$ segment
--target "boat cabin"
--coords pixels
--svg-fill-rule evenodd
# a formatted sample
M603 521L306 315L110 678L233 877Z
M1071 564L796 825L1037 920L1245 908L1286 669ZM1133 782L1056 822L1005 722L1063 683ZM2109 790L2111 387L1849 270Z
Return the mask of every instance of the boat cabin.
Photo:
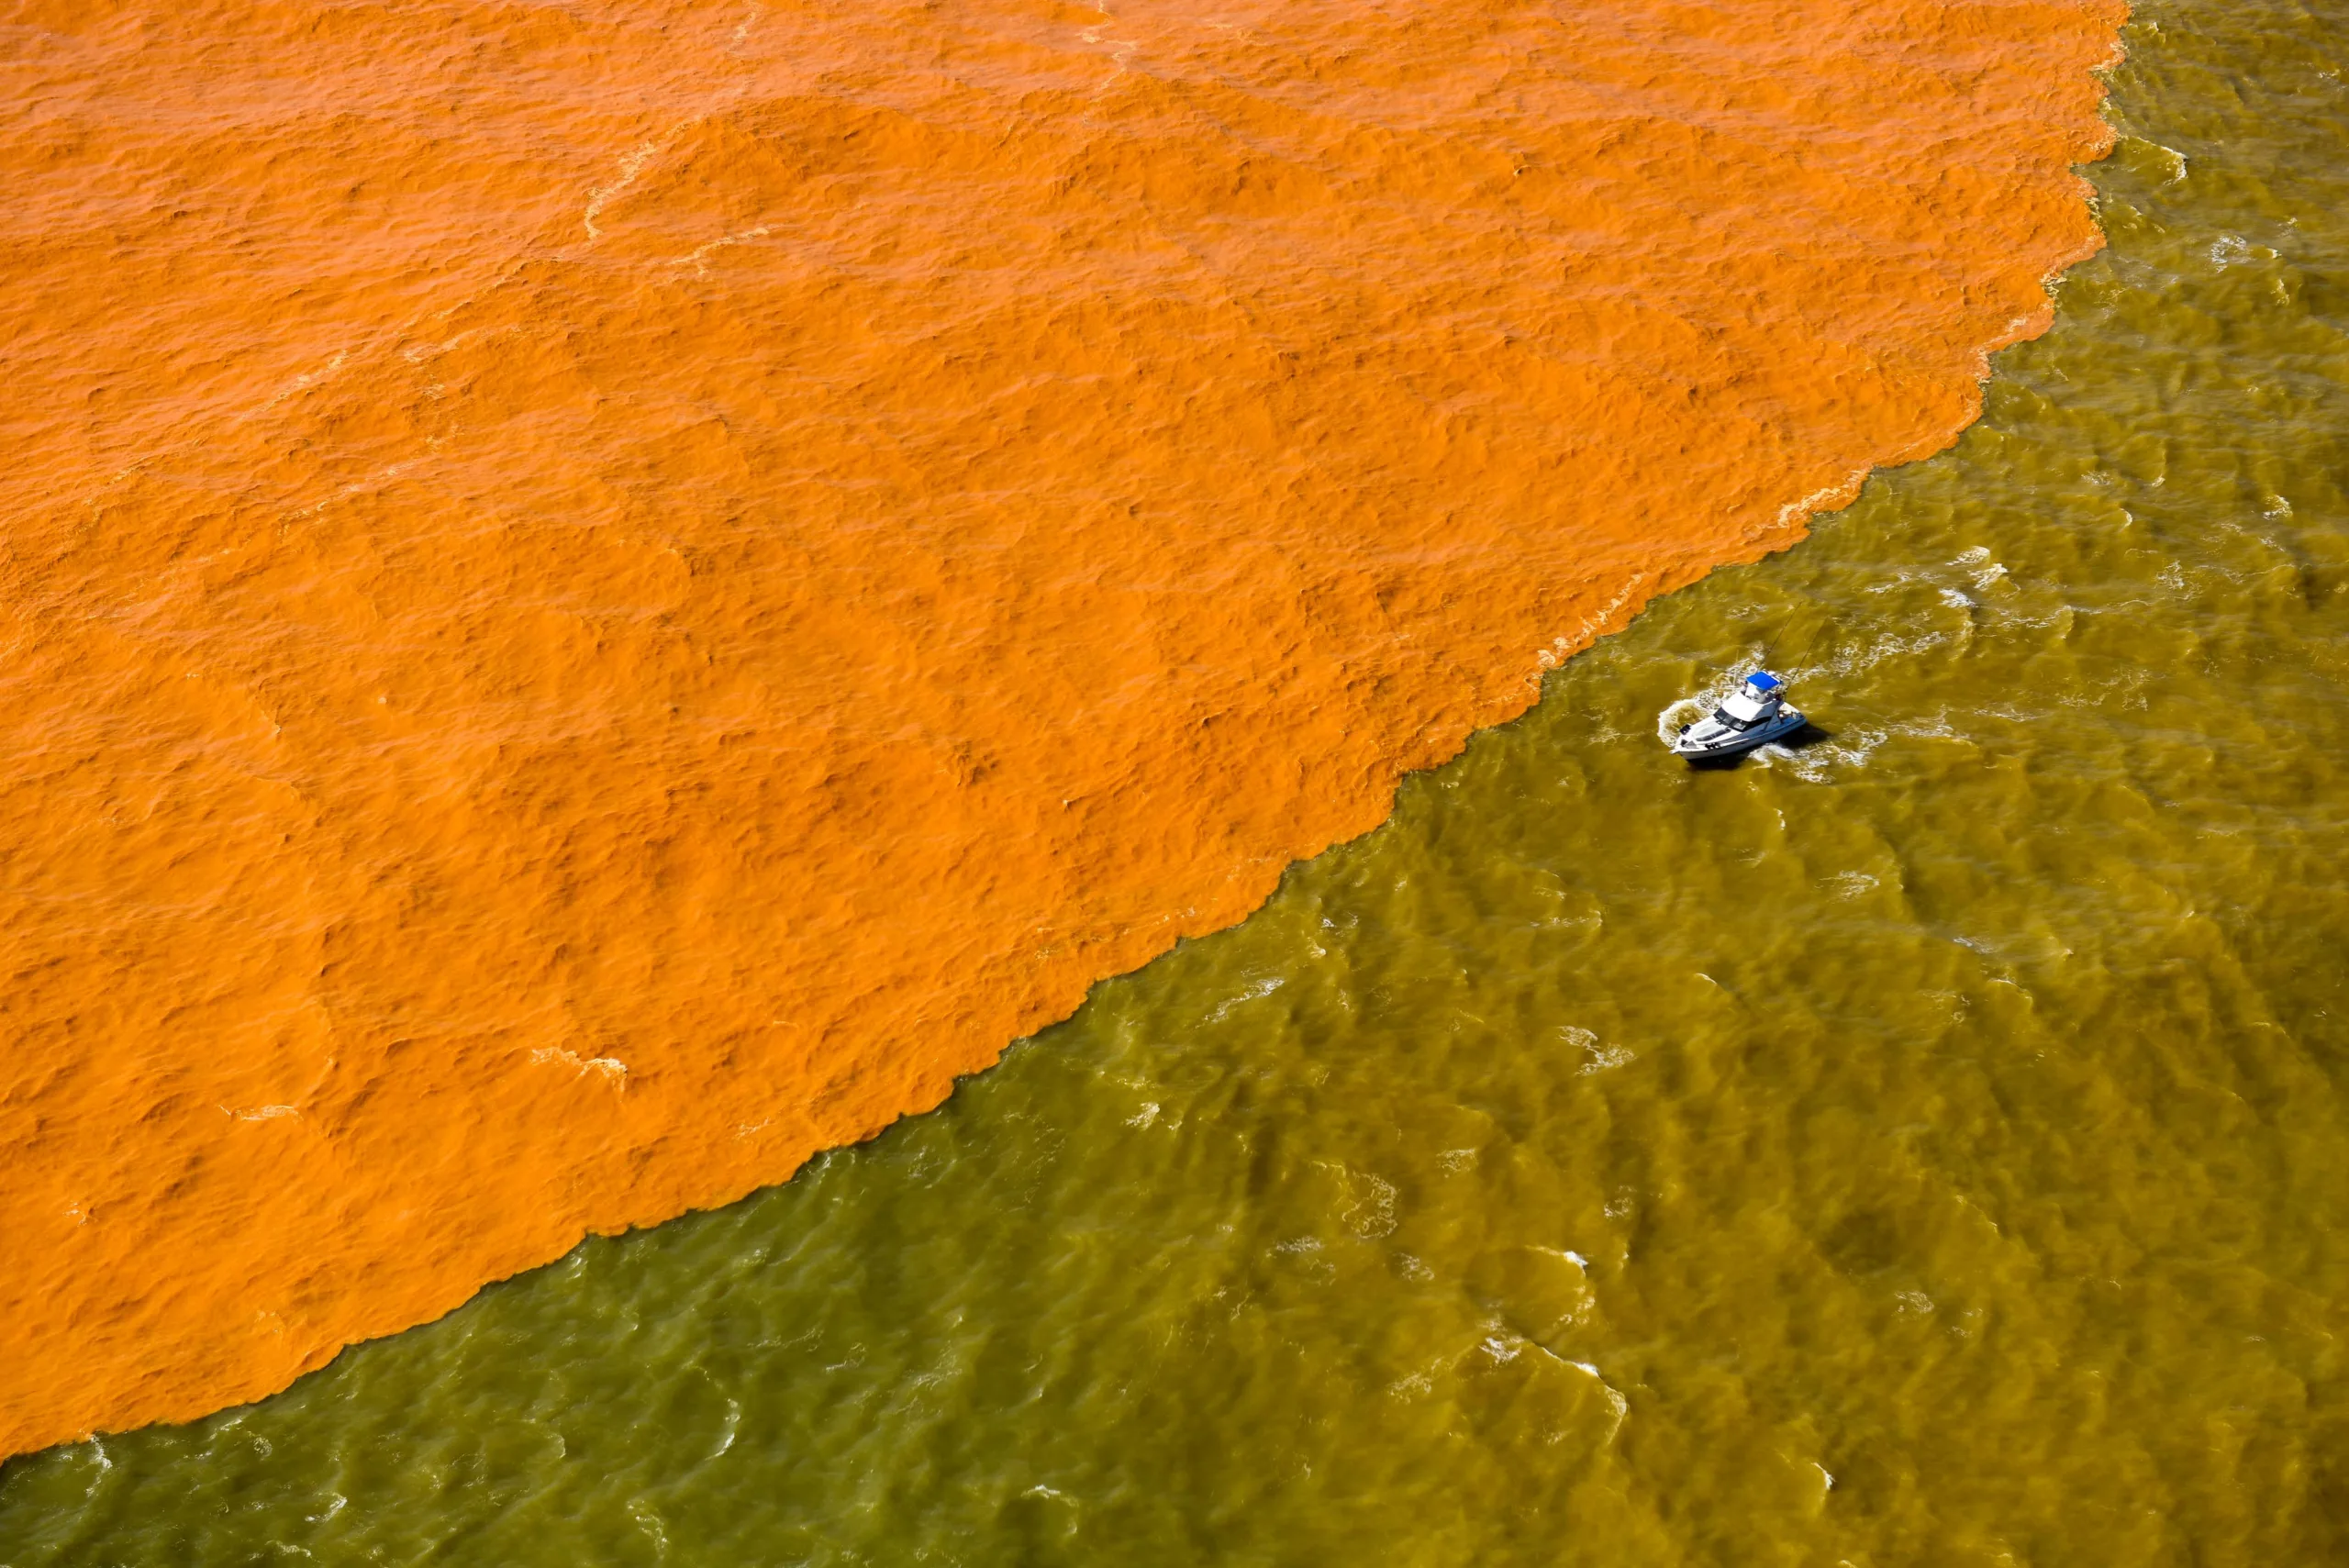
M1748 677L1740 691L1724 701L1713 717L1735 729L1743 730L1775 714L1780 705L1785 684L1766 670L1756 672Z

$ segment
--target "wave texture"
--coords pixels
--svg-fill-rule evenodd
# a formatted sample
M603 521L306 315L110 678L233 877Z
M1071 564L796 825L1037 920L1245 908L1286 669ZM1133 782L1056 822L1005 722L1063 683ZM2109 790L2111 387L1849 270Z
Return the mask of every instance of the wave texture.
M1878 466L1938 450L1976 414L1985 353L2044 328L2044 278L2099 243L2076 163L2108 145L2098 107L2118 0L1292 0L1073 6L1022 0L796 4L31 4L5 24L20 111L2 135L6 342L0 946L9 1041L0 1088L10 1261L0 1291L0 1452L241 1403L600 1233L728 1201L921 1108L1114 974L1254 907L1289 863L1380 821L1397 781L1532 702L1540 672L1709 568L1783 546Z

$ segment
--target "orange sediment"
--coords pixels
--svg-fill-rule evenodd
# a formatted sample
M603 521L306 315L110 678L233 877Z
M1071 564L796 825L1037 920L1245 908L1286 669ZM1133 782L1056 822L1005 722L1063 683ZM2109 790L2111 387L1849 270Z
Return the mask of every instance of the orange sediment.
M944 1095L1109 975L1248 912L1289 862L1375 825L1399 778L1532 702L1540 671L1712 566L1780 548L1876 466L1935 451L1976 415L1986 351L2044 327L2043 278L2099 243L2076 163L2107 144L2097 106L2118 0L1519 4L1485 0L1084 6L986 0L834 8L782 5L119 7L35 0L5 24L18 111L5 137L6 695L0 816L5 885L0 1453L236 1404L602 1232L730 1200Z

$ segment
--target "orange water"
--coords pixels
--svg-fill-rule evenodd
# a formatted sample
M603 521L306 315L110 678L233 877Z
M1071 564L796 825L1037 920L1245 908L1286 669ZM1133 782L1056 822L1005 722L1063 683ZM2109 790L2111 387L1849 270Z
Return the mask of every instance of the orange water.
M1976 414L1984 352L2045 326L2044 277L2099 243L2075 163L2108 143L2096 110L2119 2L1685 4L898 5L894 6L31 4L0 27L17 111L3 139L7 532L0 827L9 1050L0 1081L11 1262L0 1289L0 1452L214 1408L276 1389L351 1341L419 1322L577 1240L727 1200L920 1107L1111 974L1253 907L1286 863L1375 823L1398 778L1531 702L1538 672L1711 566L1783 546L1873 466L1936 450Z

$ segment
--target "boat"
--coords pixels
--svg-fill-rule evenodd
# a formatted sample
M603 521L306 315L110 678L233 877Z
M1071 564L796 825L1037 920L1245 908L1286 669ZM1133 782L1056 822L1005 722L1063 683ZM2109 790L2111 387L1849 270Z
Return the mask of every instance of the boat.
M1772 741L1787 739L1807 726L1806 715L1784 704L1785 682L1765 669L1748 675L1739 691L1723 701L1709 717L1683 726L1668 744L1674 753L1696 762L1741 756Z

